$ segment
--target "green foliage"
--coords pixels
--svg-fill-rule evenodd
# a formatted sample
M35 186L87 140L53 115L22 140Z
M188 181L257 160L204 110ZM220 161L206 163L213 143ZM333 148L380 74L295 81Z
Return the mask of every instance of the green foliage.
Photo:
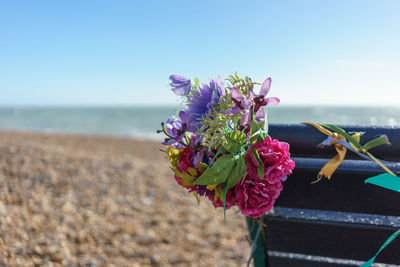
M258 164L257 169L257 173L260 179L262 179L264 176L264 167L263 163L260 158L257 150L253 147L251 147L252 153Z
M206 115L200 123L199 135L201 135L204 139L203 143L210 151L215 150L222 144L230 143L229 142L226 137L226 133L235 130L240 122L243 114L231 115L220 113L229 109L235 105L231 98L231 91L232 87L236 87L242 92L244 96L247 96L248 92L246 88L253 89L254 85L259 84L254 82L247 76L244 79L240 78L235 72L235 75L230 75L227 80L228 84L225 88L225 94L221 97L217 106L210 113ZM252 135L262 128L263 130L263 123L252 121ZM256 141L257 137L256 135L252 141ZM227 151L233 152L233 148Z
M389 143L387 136L383 135L379 137L366 143L363 147L367 151L378 146L386 144L390 144Z
M236 71L234 75L229 75L227 79L226 79L229 83L228 87L226 88L231 89L232 87L236 87L243 95L247 97L248 93L248 89L246 89L246 87L252 90L254 87L254 85L259 84L252 81L250 77L246 76L244 79L239 77L237 73Z
M256 142L261 141L266 137L263 135L267 133L264 130L264 122L262 121L258 122L253 118L251 122L251 129L250 133L251 139L249 140L253 143Z
M262 142L268 135L267 131L263 130L261 130L261 131L256 137L256 142Z
M226 141L225 134L226 133L232 130L229 125L229 123L234 124L232 128L236 128L235 122L240 121L241 114L233 115L222 114L221 111L227 110L232 107L233 107L233 103L231 99L231 96L226 93L220 100L218 106L213 109L211 113L206 115L200 123L202 127L199 129L199 133L204 139L203 144L208 147L209 151L215 149Z
M245 175L247 170L246 162L243 154L237 155L231 154L227 154L222 156L218 159L193 183L196 185L218 185L224 183L226 184L227 189L234 187Z
M352 144L359 149L363 149L367 151L378 146L386 144L389 144L389 140L388 140L387 136L383 135L366 143L365 145L362 145L357 141L349 134L345 131L339 127L334 125L328 124L319 124L322 126L339 134L344 136L347 140L348 142Z
M227 187L228 189L233 187L245 176L247 169L246 162L244 156L245 155L241 155L235 160L235 164L230 173L228 178L226 182L227 183Z
M236 131L229 132L225 134L225 141L222 145L226 151L233 153L238 152L241 148L242 146L246 144L246 135L243 133L239 131L235 130Z
M194 80L194 84L192 85L192 89L196 90L198 86L199 88L200 84L199 78L195 77Z
M203 173L194 183L196 185L206 185L210 184L217 185L225 182L227 179L235 163L234 156L233 154L226 154L217 159L214 164Z
M221 146L214 156L212 160L209 164L210 165L206 168L208 169L208 167L210 167L212 165L219 154L222 153L223 149L223 147Z
M258 131L262 129L263 129L264 125L264 122L262 121L258 122L253 118L251 122L251 130L250 134L252 135L256 133Z
M226 181L223 185L222 190L223 203L224 215L224 221L226 224L226 199L227 187L227 183Z
M345 131L339 127L335 125L329 124L320 124L320 125L337 133L342 135L346 138L348 142L353 144L353 145L359 149L362 147L359 142L358 142L349 134Z

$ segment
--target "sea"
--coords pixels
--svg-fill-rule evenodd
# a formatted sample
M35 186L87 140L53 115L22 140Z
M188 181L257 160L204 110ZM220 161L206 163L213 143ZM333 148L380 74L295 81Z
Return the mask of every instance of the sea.
M155 132L162 127L160 123L176 113L176 108L172 106L142 106L130 107L119 107L0 107L0 130L8 130L55 133L81 134L119 136L151 140L162 140L163 136ZM341 125L372 125L400 127L400 107L355 107L333 106L278 106L267 108L268 118L268 123L285 124L295 124L308 121Z

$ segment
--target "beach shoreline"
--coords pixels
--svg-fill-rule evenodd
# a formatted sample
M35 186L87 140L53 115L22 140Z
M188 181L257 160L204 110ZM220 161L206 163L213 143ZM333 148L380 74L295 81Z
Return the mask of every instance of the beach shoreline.
M228 222L224 225L222 209L215 209L206 198L198 205L194 197L176 184L164 153L158 150L163 146L157 142L126 137L72 134L7 131L1 130L0 138L0 263L25 266L44 265L63 266L68 265L119 266L241 266L245 264L249 255L249 245L246 239L247 232L244 217L233 210L228 210Z

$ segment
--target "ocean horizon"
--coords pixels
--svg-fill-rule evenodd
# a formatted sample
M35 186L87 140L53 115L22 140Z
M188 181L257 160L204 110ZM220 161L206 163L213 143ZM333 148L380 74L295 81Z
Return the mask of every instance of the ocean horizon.
M0 107L0 130L8 130L38 132L99 135L103 135L129 137L152 140L162 140L163 135L155 132L161 128L160 123L176 113L176 106L102 106L72 107L64 107ZM311 121L323 123L331 123L341 125L372 125L400 127L400 107L369 107L327 106L285 106L267 107L269 124L296 124L306 121Z

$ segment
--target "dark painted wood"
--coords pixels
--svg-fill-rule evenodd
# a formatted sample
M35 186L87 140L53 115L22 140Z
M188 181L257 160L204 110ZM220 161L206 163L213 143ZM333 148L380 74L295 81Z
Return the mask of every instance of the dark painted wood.
M391 203L400 203L400 194L396 192L368 184L364 183L365 179L384 172L374 162L364 161L360 165L360 161L353 160L344 162L341 166L335 173L330 180L324 179L317 183L311 184L315 179L320 169L327 161L326 159L298 159L293 173L284 183L284 188L275 205L279 206L312 209L329 210L389 215L400 216L400 206ZM398 166L397 167L392 170L400 170Z
M292 156L301 157L328 158L334 155L334 148L331 146L323 148L317 146L327 137L311 126L298 124L300 125L272 124L269 129L269 135L282 141L289 143L291 147L291 152ZM387 135L392 145L384 145L371 150L371 153L378 157L390 161L400 161L400 128L388 127L379 127L345 126L340 126L345 130L350 132L366 132L361 138L361 145L383 134ZM348 159L359 159L359 156L351 152L349 152L347 156Z
M349 151L346 155L346 159L330 180L323 179L319 183L311 184L316 178L321 167L336 153L333 147L321 148L317 146L327 137L312 127L304 125L271 125L269 133L272 137L289 143L291 147L291 154L297 164L293 173L284 184L284 188L275 205L277 207L276 214L264 217L266 224L266 250L276 253L268 256L270 266L354 266L369 259L375 254L386 239L400 226L400 206L395 203L400 203L400 194L392 191L364 183L366 178L385 172L372 161L360 160L359 156ZM362 144L383 134L387 135L391 143L371 150L374 155L382 159L394 162L390 167L392 171L399 172L400 168L400 128L386 127L375 127L343 126L346 131L360 131L365 132L361 139ZM377 257L376 262L400 265L400 239L396 239ZM359 261L353 265L346 263L346 259ZM289 255L301 255L305 257L293 257Z
M325 224L308 222L295 222L288 220L272 219L267 221L267 249L270 250L297 253L311 255L318 255L328 257L350 259L362 261L366 261L373 256L382 244L395 230L382 230L378 227L365 227L350 225ZM379 262L393 264L400 264L400 255L399 251L400 243L400 239L396 239L377 257L376 261Z
M393 231L400 227L400 217L396 216L390 216L369 214L341 212L323 210L303 209L279 207L274 207L274 210L265 217L265 220L274 219L286 220L294 222L308 222L318 224L334 224L340 226L342 225L348 227L354 226L355 227L372 227L373 229L377 228Z
M332 262L326 262L316 261L301 259L294 259L290 258L278 257L270 256L270 262L271 266L294 267L326 267L353 266L353 267L357 265L351 264L352 263L346 264L340 261L338 262L333 261L336 259L332 259Z

